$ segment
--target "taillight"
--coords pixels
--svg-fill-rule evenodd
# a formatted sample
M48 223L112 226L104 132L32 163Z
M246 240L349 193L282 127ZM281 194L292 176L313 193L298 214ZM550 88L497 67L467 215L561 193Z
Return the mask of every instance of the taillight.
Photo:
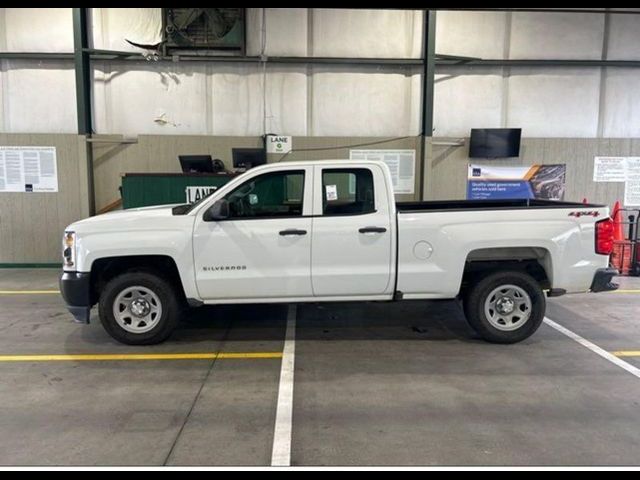
M609 217L608 219L603 220L596 223L596 238L595 236L596 253L600 255L611 255L613 251L614 241L614 221Z

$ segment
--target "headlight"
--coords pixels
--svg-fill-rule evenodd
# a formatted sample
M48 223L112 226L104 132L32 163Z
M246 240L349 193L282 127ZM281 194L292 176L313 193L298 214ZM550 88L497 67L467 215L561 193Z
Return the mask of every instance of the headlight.
M75 232L65 232L63 238L63 261L64 267L74 267L76 260L76 247L75 243L76 237Z

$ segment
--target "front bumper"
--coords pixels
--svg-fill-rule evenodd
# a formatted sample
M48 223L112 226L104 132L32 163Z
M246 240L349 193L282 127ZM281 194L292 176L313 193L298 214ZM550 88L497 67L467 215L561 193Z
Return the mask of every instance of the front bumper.
M618 276L619 274L618 270L610 268L606 268L597 270L591 288L591 292L595 293L611 291L616 291L619 287L619 285L612 282L613 277Z
M90 273L68 272L63 272L59 282L61 294L67 304L67 308L74 318L77 323L89 324L91 306L90 281Z

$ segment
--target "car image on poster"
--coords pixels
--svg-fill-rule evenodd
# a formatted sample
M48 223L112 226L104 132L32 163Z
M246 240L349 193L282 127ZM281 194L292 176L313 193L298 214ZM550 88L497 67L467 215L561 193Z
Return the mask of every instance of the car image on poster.
M512 199L531 199L564 201L566 187L566 165L537 165L526 167L515 167L470 165L468 172L467 198L471 200Z

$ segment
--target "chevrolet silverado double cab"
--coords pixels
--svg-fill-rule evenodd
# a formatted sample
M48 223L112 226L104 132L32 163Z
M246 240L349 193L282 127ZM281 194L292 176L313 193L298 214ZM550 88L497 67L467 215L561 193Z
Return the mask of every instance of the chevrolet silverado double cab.
M70 225L63 234L63 273L60 281L62 294L75 321L89 323L91 308L98 303L100 321L108 333L120 342L139 345L159 343L169 337L186 308L209 304L334 302L460 299L468 322L485 341L510 344L526 339L537 330L544 318L546 297L579 292L599 292L618 288L610 281L617 272L607 267L613 246L613 226L607 207L574 203L526 200L395 203L391 174L384 163L358 161L280 162L251 169L196 204L133 209L96 216Z

